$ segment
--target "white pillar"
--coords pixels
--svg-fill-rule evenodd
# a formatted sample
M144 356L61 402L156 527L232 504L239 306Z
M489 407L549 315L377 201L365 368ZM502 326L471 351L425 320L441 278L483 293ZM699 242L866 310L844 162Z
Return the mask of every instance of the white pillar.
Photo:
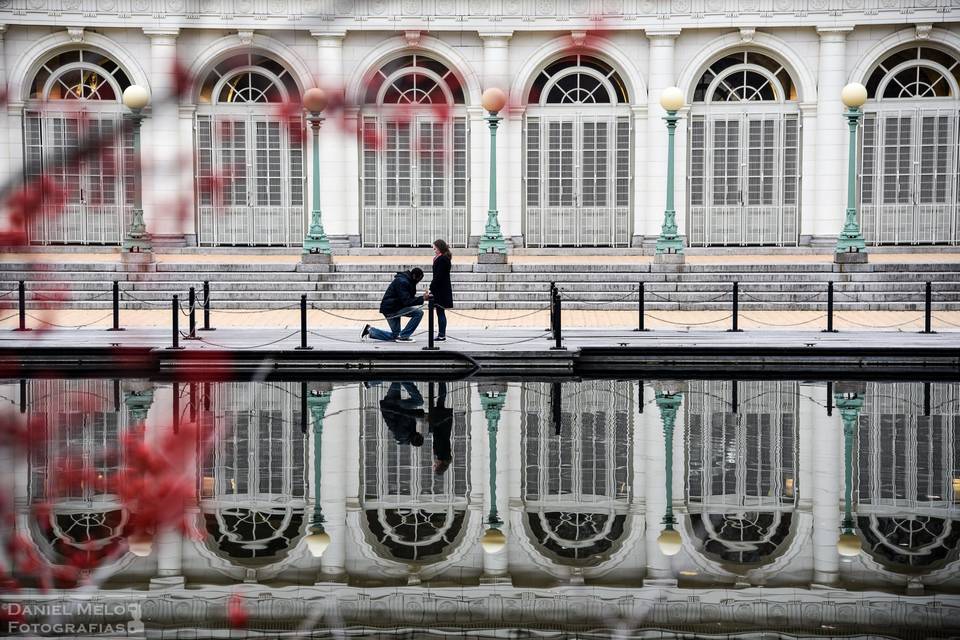
M807 176L814 176L817 170L816 149L818 143L817 132L817 106L815 102L804 102L799 105L801 122L801 179L799 237L799 245L809 245L816 234L817 224L817 199L816 183L814 179L807 179Z
M512 240L515 246L523 246L523 203L525 195L523 177L523 132L525 107L519 106L513 108L508 106L498 134L499 145L498 152L498 200L499 218L503 235L506 240Z
M143 203L147 227L157 244L182 244L186 233L192 233L192 216L183 214L188 213L181 195L180 176L183 160L180 156L180 142L179 98L176 92L175 66L177 54L176 44L179 28L143 29L150 40L150 116L144 120L142 153Z
M194 152L194 125L196 109L196 105L192 104L180 105L177 112L178 122L177 136L179 140L179 184L183 187L179 196L178 204L183 208L181 212L184 243L188 246L198 246L198 233L196 221L196 215L197 211L193 186L195 181L193 156Z
M648 201L646 173L646 165L640 162L639 158L646 157L650 135L648 128L647 104L635 104L630 106L633 131L633 155L636 160L633 171L633 236L631 244L635 246L640 246L647 234Z
M0 184L6 184L12 179L11 168L12 164L8 142L9 132L9 126L7 116L7 109L4 108L0 110ZM7 25L0 23L0 91L2 91L8 101L11 97L7 95L8 87L5 51L5 34L7 30Z
M847 156L848 136L846 122L842 115L844 109L840 97L841 91L847 80L845 66L846 38L852 27L817 28L820 39L818 74L816 151L815 183L817 215L813 231L813 244L834 245L843 223L846 204Z
M348 194L358 192L359 174L350 172L359 166L345 161L349 158L355 158L358 152L356 147L357 136L340 127L339 114L332 114L333 118L326 120L320 130L320 158L321 208L323 224L327 234L343 239L349 234L358 232L358 209L348 204ZM310 31L317 42L317 86L325 90L330 95L343 92L345 85L343 62L343 43L345 31ZM312 131L309 136L307 148L307 194L312 193Z
M348 459L347 434L351 418L356 419L357 412L349 410L352 398L356 393L356 389L348 386L332 392L327 411L328 417L324 418L322 437L322 461L321 498L322 508L325 519L325 530L330 536L330 544L321 558L321 581L340 579L346 572L347 540L349 534L346 523L346 500L348 477Z
M639 168L646 166L643 217L637 227L649 241L655 241L661 230L666 199L667 128L662 118L667 114L660 104L660 96L664 89L675 85L674 65L675 41L680 32L680 29L647 30L646 34L649 41L649 57L647 107L647 147L636 151L641 159L635 164ZM684 221L678 210L677 220L678 232L684 234ZM683 180L675 180L675 184L683 184Z
M472 241L482 237L486 223L489 201L490 135L489 126L485 119L486 114L480 105L467 107L467 115L470 131L470 156L469 160L470 192L470 202L469 235Z
M813 535L814 583L820 585L833 585L838 581L839 559L837 544L840 533L841 514L840 510L841 490L843 483L843 465L842 454L843 428L839 410L835 408L832 416L821 415L816 424L817 432L817 445L813 450L809 464L817 471L813 476L812 498L813 502Z
M644 465L646 519L645 533L646 575L644 579L645 584L662 585L675 584L671 559L663 554L660 550L658 539L664 527L662 523L666 510L665 442L658 407L652 403L639 418L639 425L643 432L644 449L643 453ZM675 439L679 430L675 429L674 434Z

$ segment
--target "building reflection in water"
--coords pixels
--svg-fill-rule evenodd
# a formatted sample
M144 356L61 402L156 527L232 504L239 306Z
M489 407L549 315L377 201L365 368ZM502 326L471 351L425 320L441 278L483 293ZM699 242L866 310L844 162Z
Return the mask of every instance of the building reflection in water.
M25 450L8 441L3 449L4 501L17 509L2 538L26 540L50 568L77 562L93 569L99 596L142 602L147 626L212 630L226 626L224 597L248 593L250 614L263 629L394 627L402 622L425 630L446 622L487 630L536 623L553 633L588 628L728 630L880 630L912 623L917 629L958 630L960 580L960 385L941 383L821 383L790 381L586 381L555 383L308 383L292 382L166 383L102 380L9 380L0 391L10 401L9 422L47 424L46 440ZM146 446L185 422L198 425L182 432L196 439L190 527L157 531L146 544L128 540L129 512L107 482L123 464L119 445L125 434L143 426ZM23 592L2 597L46 599L34 575L15 566ZM58 483L67 461L82 482ZM267 589L272 602L251 597ZM310 612L323 599L325 615Z

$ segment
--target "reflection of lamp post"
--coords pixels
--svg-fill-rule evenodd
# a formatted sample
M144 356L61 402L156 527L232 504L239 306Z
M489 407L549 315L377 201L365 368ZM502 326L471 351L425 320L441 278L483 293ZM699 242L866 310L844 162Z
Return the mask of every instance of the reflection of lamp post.
M489 481L490 509L487 521L488 528L481 538L481 546L486 553L493 554L502 550L506 545L506 535L499 529L504 522L498 517L496 490L496 467L498 424L507 395L498 387L492 385L488 388L480 389L480 400L487 421L488 433Z
M666 501L665 514L662 522L665 526L657 541L660 551L666 556L673 556L679 553L682 547L681 534L673 528L677 521L673 513L672 492L673 435L677 413L682 403L682 386L676 384L664 383L656 392L656 403L659 408L663 427L665 447L665 471Z
M124 239L122 257L124 261L137 262L153 262L152 243L149 235L146 230L142 202L142 171L140 134L142 121L144 117L142 111L149 103L150 96L146 89L138 85L131 85L125 89L122 95L123 104L130 109L131 113L126 117L130 118L133 141L133 155L135 159L136 169L133 176L134 200L131 222Z
M153 384L148 382L144 383L135 381L125 383L127 388L124 394L124 400L130 421L131 430L143 428L154 399ZM148 531L136 531L127 538L128 549L134 556L143 557L151 556L153 543L153 535Z
M330 535L325 532L323 525L325 520L322 513L321 498L321 469L323 421L330 398L330 393L313 391L307 400L308 407L314 426L314 511L311 522L310 534L306 538L307 545L312 557L320 558L331 543Z
M325 92L319 88L311 88L304 93L303 101L304 106L310 114L308 118L313 134L312 149L312 196L310 225L306 236L303 242L303 251L304 261L325 263L330 261L331 250L329 241L322 225L320 202L319 131L324 118L322 114L327 105L327 98Z
M484 92L481 100L483 108L490 113L485 119L488 123L490 128L490 164L488 217L484 232L478 246L480 262L506 263L506 246L498 220L496 166L497 162L496 151L496 134L498 125L502 118L497 115L506 106L507 98L503 91L497 88L490 88Z
M854 521L852 515L852 471L853 463L852 458L854 434L859 420L859 415L863 405L862 394L856 391L843 389L838 385L839 392L835 395L835 404L840 411L843 424L844 434L845 494L844 500L845 506L845 513L837 546L839 554L845 557L855 557L861 553L862 543L854 528Z
M669 87L662 92L660 102L667 114L663 119L667 122L668 140L666 202L662 229L656 243L656 260L662 262L683 262L683 240L678 236L674 203L674 165L675 131L679 117L677 113L684 105L684 98L682 92L677 87Z
M860 263L868 261L865 244L857 218L856 201L856 184L857 174L856 163L857 155L856 138L858 125L862 112L860 108L867 100L867 90L861 83L850 83L843 88L841 95L842 102L848 109L844 114L848 121L849 131L848 172L848 201L845 222L836 244L835 262L851 263L850 262Z

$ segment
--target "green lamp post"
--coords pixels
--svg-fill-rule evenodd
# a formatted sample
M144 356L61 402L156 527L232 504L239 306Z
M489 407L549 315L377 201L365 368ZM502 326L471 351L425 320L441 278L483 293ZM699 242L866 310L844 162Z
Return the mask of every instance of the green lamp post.
M843 424L844 436L845 492L845 513L837 546L839 555L846 557L855 557L861 553L862 543L855 531L852 513L852 463L853 441L860 414L863 407L863 399L861 394L856 392L837 392L835 396L835 404L840 411Z
M331 541L329 534L325 532L323 525L325 521L322 511L321 496L322 440L323 422L330 399L330 393L312 391L307 400L308 409L312 419L314 430L313 438L314 446L314 511L311 522L310 534L306 536L306 541L310 554L316 558L320 558L329 546Z
M124 400L131 423L131 430L144 428L147 417L154 400L154 392L152 383L141 383L137 381L132 381L127 384L127 389L124 394ZM137 557L149 557L152 552L154 537L150 530L135 531L127 538L128 550Z
M841 99L847 110L844 115L848 123L849 131L847 207L844 226L838 238L834 262L867 262L866 247L857 218L856 199L856 185L857 171L856 167L857 153L856 137L858 124L862 115L861 107L867 100L867 90L861 83L851 83L842 88Z
M665 477L666 499L665 515L662 521L664 528L657 540L658 546L662 554L669 557L677 555L682 548L682 541L680 533L673 528L678 523L673 513L672 491L673 441L673 434L677 413L682 403L682 393L677 389L658 389L656 393L656 403L659 409L663 428L665 447Z
M677 113L684 105L684 95L678 87L669 87L662 92L660 102L667 115L663 118L667 124L668 139L666 201L662 229L656 243L656 256L659 261L683 262L683 241L678 234L674 201L675 135L676 126L679 119Z
M306 261L306 256L311 256L310 262L329 262L331 251L329 240L322 225L320 201L319 133L324 117L322 113L327 105L327 98L325 92L319 88L311 88L304 93L303 100L303 105L309 113L308 120L312 130L312 192L311 215L309 228L303 242L303 256Z
M507 396L499 390L482 389L480 395L481 403L487 422L488 430L489 485L490 509L487 521L488 528L483 535L480 542L485 553L491 554L498 553L506 546L506 536L500 529L503 523L498 514L496 491L496 465L498 425L502 410Z
M146 229L142 201L141 125L144 118L143 109L149 104L150 98L147 89L138 85L131 85L125 89L122 95L123 104L131 111L126 117L130 118L134 157L137 165L133 178L133 209L130 225L126 230L122 248L122 257L125 262L153 262L152 245L151 238Z
M507 100L506 94L500 88L490 88L483 93L481 102L483 107L489 114L485 119L488 123L490 128L490 168L488 217L483 236L480 240L478 247L481 260L493 262L505 262L507 248L501 230L498 218L497 199L497 184L496 173L497 167L496 144L496 135L498 126L502 118L497 115L506 106Z

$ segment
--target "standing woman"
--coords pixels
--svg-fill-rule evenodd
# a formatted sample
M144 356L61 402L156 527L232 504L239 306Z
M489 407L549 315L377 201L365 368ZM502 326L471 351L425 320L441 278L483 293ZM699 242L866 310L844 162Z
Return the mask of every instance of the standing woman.
M432 269L432 278L429 288L433 300L438 322L438 334L435 340L445 341L446 322L445 310L452 308L453 304L450 276L452 255L448 245L443 239L438 239L432 244L435 251Z

